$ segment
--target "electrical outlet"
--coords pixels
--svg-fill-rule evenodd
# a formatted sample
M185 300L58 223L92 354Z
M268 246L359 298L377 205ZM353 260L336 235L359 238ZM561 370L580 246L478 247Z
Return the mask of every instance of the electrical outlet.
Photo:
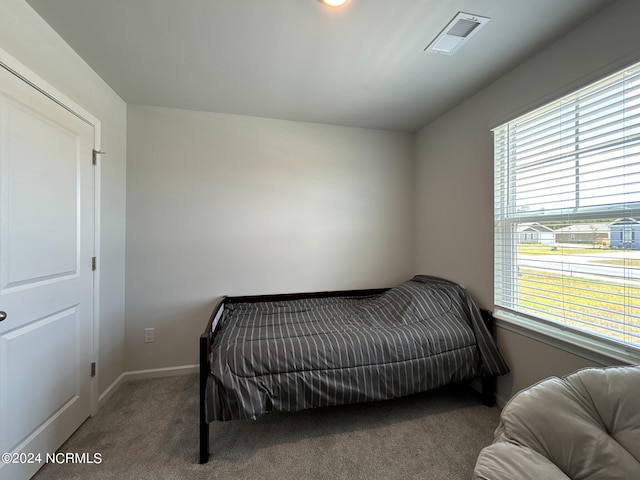
M144 331L144 342L147 343L153 343L155 340L155 329L153 328L145 328Z

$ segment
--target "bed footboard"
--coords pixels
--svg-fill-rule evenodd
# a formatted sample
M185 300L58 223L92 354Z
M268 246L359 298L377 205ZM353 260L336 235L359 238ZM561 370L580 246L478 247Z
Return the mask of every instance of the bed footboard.
M496 376L487 376L481 378L481 400L483 404L489 407L492 407L496 405L495 391L496 387ZM490 310L480 309L482 317L487 328L492 335L494 334L494 318L492 313Z
M209 424L206 420L206 392L208 377L211 370L210 359L210 353L213 340L215 334L218 326L218 322L222 314L226 297L223 297L213 311L204 331L200 336L199 345L199 418L199 464L207 463L209 456Z
M209 454L209 425L206 421L205 406L205 397L207 378L207 368L208 362L207 357L207 353L210 343L210 335L206 332L200 335L199 353L200 357L199 361L200 365L199 392L199 414L200 418L199 433L199 464L207 463Z

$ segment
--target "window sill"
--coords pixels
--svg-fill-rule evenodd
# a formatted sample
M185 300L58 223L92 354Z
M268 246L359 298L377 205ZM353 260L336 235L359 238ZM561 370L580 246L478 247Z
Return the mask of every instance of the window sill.
M582 336L571 331L558 326L542 323L527 317L501 308L496 306L493 312L496 326L519 334L570 353L602 365L625 364L640 364L640 351Z

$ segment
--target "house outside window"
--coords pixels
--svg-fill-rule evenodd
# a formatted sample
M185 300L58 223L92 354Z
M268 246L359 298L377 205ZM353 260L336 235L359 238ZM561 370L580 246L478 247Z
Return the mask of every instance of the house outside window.
M494 129L495 187L494 235L495 257L494 298L497 316L549 333L562 330L587 345L626 352L640 360L640 242L636 242L636 230L640 231L640 92L640 62ZM555 234L554 244L524 245L519 236L523 225L541 225ZM572 240L561 244L561 239Z

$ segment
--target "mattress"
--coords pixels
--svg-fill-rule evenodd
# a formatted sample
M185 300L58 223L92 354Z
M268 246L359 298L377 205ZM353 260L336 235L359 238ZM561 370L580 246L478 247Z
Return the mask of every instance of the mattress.
M388 399L428 390L450 383L488 375L503 375L508 369L481 317L480 311L468 293L460 286L448 280L421 275L379 294L362 297L335 297L249 303L227 303L220 321L220 330L214 339L210 357L211 367L206 394L206 421L255 418L269 411L295 411L309 408Z

